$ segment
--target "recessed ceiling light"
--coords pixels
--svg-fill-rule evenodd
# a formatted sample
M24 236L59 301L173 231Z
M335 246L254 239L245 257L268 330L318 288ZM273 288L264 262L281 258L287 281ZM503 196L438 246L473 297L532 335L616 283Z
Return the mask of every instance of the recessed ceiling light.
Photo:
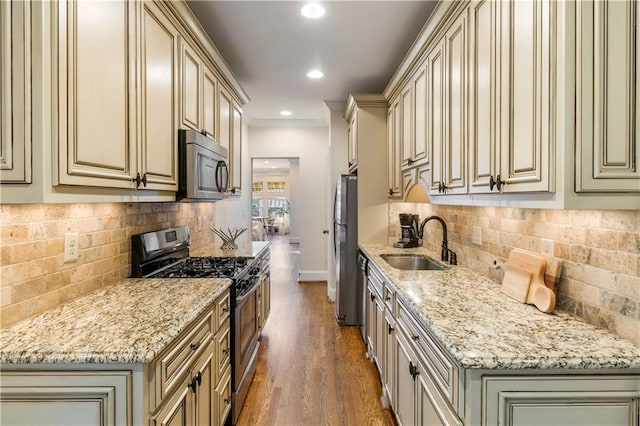
M308 78L315 79L319 79L323 77L324 75L321 71L317 70L314 70L310 71L306 74Z
M275 166L271 166L272 169L275 169L277 167Z
M313 19L319 18L325 15L325 11L324 7L317 3L308 3L301 8L301 15L308 18Z
M264 160L264 164L268 164L271 162L268 160Z
M280 112L280 115L283 116L291 116L292 114L292 112L287 110L284 110Z

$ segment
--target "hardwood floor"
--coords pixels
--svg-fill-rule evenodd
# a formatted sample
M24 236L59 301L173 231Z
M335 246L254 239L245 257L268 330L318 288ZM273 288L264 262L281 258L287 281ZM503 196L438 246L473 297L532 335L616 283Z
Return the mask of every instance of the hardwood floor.
M256 374L237 425L395 425L391 410L383 409L380 401L381 389L377 372L373 364L366 358L364 344L356 327L341 327L337 325L333 311L334 305L328 301L326 282L297 283L298 245L290 245L286 236L274 236L271 252L271 277L272 299L271 314L264 328Z

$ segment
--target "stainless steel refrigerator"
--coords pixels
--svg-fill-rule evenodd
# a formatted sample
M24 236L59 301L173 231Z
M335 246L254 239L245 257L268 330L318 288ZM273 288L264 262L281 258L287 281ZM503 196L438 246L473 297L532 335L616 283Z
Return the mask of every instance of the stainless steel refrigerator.
M363 291L358 275L357 254L358 254L357 237L357 177L353 175L341 175L337 183L334 206L334 244L336 255L336 290L335 313L339 325L359 325Z

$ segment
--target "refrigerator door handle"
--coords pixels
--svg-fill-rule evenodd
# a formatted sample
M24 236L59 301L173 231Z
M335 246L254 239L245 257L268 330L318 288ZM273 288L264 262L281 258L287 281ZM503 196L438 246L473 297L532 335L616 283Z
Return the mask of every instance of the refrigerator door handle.
M333 238L334 252L337 259L338 253L337 254L336 238L336 228L337 224L336 217L336 212L337 192L337 185L334 193L333 212L333 222L334 226L333 227Z

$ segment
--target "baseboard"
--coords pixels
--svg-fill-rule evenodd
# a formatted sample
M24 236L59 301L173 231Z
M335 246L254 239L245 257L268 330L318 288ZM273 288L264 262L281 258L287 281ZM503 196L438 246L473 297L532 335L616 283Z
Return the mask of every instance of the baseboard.
M313 281L327 281L327 270L300 270L299 273L298 282Z
M335 302L336 296L336 289L329 289L328 292L328 297L331 301Z
M300 242L300 237L295 237L291 236L290 238L289 236L289 243L292 244L299 244Z

